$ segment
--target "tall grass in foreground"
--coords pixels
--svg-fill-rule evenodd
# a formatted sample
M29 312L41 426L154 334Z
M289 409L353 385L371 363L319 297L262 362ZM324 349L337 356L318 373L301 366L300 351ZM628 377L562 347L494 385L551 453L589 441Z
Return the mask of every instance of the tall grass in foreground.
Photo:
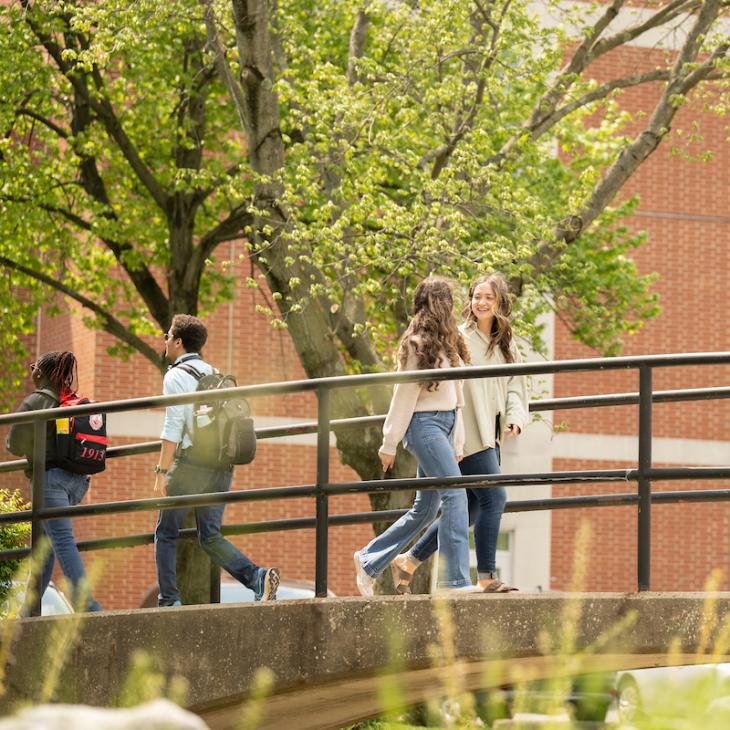
M623 730L730 730L730 671L726 672L728 679L709 668L691 680L680 665L668 670L666 678L652 682L657 697L639 698L639 708L628 717L619 715L615 702L608 703L621 673L596 671L601 655L617 642L628 646L637 617L633 611L605 630L588 646L580 646L578 640L584 605L582 598L589 561L591 536L588 524L584 522L579 531L574 548L573 579L563 604L558 630L545 628L539 633L539 654L546 660L535 664L501 661L496 656L484 672L480 691L468 691L465 683L466 665L456 657L454 649L455 630L449 601L437 596L433 598L433 609L437 619L439 641L430 648L432 666L438 669L439 685L420 708L407 709L406 695L396 662L381 679L382 718L351 726L350 730L404 730L411 727L467 728L486 727L520 730L581 730L602 725ZM712 664L723 661L730 652L730 615L718 616L717 592L723 578L722 571L714 571L708 579L698 642L692 662ZM689 660L681 651L682 642L678 636L667 648L667 665L678 665ZM400 653L396 642L392 651L394 655ZM535 715L541 716L540 725L536 724Z
M545 730L580 730L579 719L602 720L605 708L598 703L591 718L577 717L585 708L576 704L576 687L587 697L591 692L605 695L614 683L614 672L584 675L600 664L600 657L617 643L626 646L637 617L632 612L605 630L587 647L579 640L584 607L580 594L585 586L591 535L585 523L576 538L572 585L564 598L557 627L543 627L538 640L539 656L532 665L490 655L477 681L469 664L459 659L455 648L458 629L452 614L453 596L433 596L432 605L437 630L429 651L433 689L414 706L413 686L405 687L408 669L403 658L406 654L399 626L390 627L390 661L381 674L377 687L382 719L351 726L376 730L400 730L427 725L446 729L505 726L505 718L540 712L546 719L541 726ZM616 718L616 728L642 730L730 730L730 685L717 673L709 672L688 682L679 669L655 686L658 696L649 711L649 696L632 716ZM188 689L186 681L169 673L172 668L159 666L155 658L141 651L133 656L124 685L112 704L124 708L164 696L184 706ZM55 622L48 645L38 659L39 689L31 703L51 702L59 696L63 666L81 637L81 630L88 614L79 613ZM694 661L711 663L725 660L730 650L730 616L719 616L717 591L723 575L716 571L708 579L701 623ZM236 730L254 730L261 725L276 677L264 666L256 674L247 702L243 705ZM0 623L0 693L4 692L13 637L18 627L17 617L22 614L19 595L11 596L6 606L6 616ZM679 637L667 647L668 665L686 660ZM491 636L474 636L474 647L500 645ZM101 576L101 563L97 562L89 567L90 586ZM512 720L514 730L534 730L535 725ZM33 600L28 586L24 601ZM35 556L39 567L45 555ZM85 602L87 595L77 597L78 602Z

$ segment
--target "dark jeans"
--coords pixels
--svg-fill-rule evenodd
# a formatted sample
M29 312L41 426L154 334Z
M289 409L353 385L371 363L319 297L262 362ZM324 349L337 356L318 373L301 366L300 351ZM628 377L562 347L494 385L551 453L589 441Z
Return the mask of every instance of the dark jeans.
M246 586L254 590L258 568L253 562L222 536L220 530L225 504L194 507L199 543L213 561ZM176 543L180 529L191 508L190 507L160 510L155 531L155 550L159 588L158 605L163 606L170 605L180 599L176 581ZM167 496L174 496L230 491L233 471L216 469L192 464L182 459L176 459L167 475Z
M43 521L43 528L51 544L51 549L44 563L41 580L41 596L45 591L51 579L56 558L65 576L69 581L73 591L72 602L76 610L100 611L101 607L89 592L84 606L79 605L83 591L90 588L86 584L86 575L82 560L73 535L71 519L65 517ZM51 468L45 472L44 491L44 508L75 506L82 501L88 490L89 482L88 476L72 473L60 468Z
M496 549L501 520L507 497L505 488L497 485L490 486L476 489L467 489L469 508L469 524L474 524L474 532L477 561L478 574L496 572ZM459 465L462 475L501 474L499 459L499 446L481 451L464 458ZM411 553L415 558L421 561L425 560L436 551L438 540L438 521L435 521L412 548Z

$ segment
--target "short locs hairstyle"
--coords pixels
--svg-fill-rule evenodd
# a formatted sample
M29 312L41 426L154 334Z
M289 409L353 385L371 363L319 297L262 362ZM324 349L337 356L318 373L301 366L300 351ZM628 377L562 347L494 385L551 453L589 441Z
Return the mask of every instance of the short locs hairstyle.
M176 314L173 318L170 332L174 338L180 338L186 351L200 353L207 340L208 333L206 327L200 319L194 316L185 314Z
M74 354L69 351L52 351L40 355L34 365L60 395L74 392L74 386L77 379L77 361Z

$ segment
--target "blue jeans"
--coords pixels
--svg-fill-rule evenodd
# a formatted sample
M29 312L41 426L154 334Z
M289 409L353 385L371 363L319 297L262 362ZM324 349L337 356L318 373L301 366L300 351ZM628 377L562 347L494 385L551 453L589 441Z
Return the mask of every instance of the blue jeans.
M101 606L93 598L89 592L85 606L79 606L82 593L90 588L86 584L86 573L73 535L71 519L66 517L43 521L44 530L51 543L51 548L43 567L41 579L41 596L45 591L51 579L55 561L57 558L65 576L69 581L73 591L72 602L76 610L101 611ZM51 468L45 472L44 489L44 507L67 507L79 504L88 491L89 479L86 475L72 473L60 468Z
M488 487L466 490L469 504L469 522L474 524L474 531L478 574L496 572L496 551L501 519L507 499L506 488L494 485ZM464 458L459 464L462 475L500 474L499 447L482 450ZM435 522L424 534L412 548L411 553L417 560L424 561L437 550L437 538L438 522Z
M454 489L422 490L417 491L413 506L409 511L360 551L360 559L363 569L373 578L377 577L408 544L427 526L434 520L441 505L442 512L437 537L440 553L445 563L439 575L439 587L456 588L470 585L468 530L468 506L465 490L458 488ZM418 460L418 477L442 477L459 476L459 469L452 446L452 436L455 420L455 411L414 412L404 439L404 445Z
M258 568L253 562L222 536L220 530L225 504L194 507L198 539L200 545L215 563L223 568L232 576L254 591ZM180 599L176 581L176 543L180 529L191 508L190 507L160 510L155 531L155 551L159 587L158 606L169 606ZM186 462L184 458L175 460L167 475L167 496L224 492L229 491L232 479L232 471L211 468Z

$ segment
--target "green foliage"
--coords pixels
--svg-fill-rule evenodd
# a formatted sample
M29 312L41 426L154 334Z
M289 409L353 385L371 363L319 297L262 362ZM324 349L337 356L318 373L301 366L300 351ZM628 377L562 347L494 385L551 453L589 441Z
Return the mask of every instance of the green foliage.
M284 165L265 180L250 167L248 144L230 96L219 79L206 38L202 4L193 0L101 3L9 2L0 7L0 107L0 263L6 273L0 285L0 309L7 314L0 341L12 364L0 379L0 398L17 387L26 336L39 306L49 306L51 289L85 297L101 309L89 314L88 324L109 329L109 316L126 332L112 354L127 355L180 308L205 314L234 294L223 242L246 237L261 274L246 280L247 286L259 286L266 274L270 247L292 270L272 299L258 308L282 328L314 302L324 301L323 318L338 310L353 313L353 332L372 342L386 363L391 341L401 328L413 282L430 272L450 276L464 284L476 274L496 269L524 285L517 311L517 331L540 348L539 314L556 309L581 341L605 353L619 352L622 339L659 312L650 276L640 273L628 254L644 240L620 224L635 200L604 211L573 245L553 244L551 265L543 271L533 263L540 243L554 241L556 223L581 211L600 175L627 144L623 132L630 119L609 95L578 108L540 135L520 131L561 67L568 38L562 26L543 28L525 0L512 1L495 39L477 4L456 0L369 3L367 39L358 58L349 58L350 35L362 3L355 0L282 0L274 6L270 30L279 116L270 130L285 146ZM257 184L276 184L286 221L284 234L253 205ZM235 75L239 75L229 2L216 0L217 19ZM575 78L571 99L597 88L591 78ZM349 370L359 372L363 364L342 348ZM545 0L546 10L566 14L554 0Z
M7 550L25 547L30 533L30 523L16 523L3 525L0 529L0 550ZM16 575L20 566L21 559L0 561L0 604L6 600L11 589L13 579ZM10 513L29 509L29 505L25 503L20 494L16 491L0 489L0 513Z

